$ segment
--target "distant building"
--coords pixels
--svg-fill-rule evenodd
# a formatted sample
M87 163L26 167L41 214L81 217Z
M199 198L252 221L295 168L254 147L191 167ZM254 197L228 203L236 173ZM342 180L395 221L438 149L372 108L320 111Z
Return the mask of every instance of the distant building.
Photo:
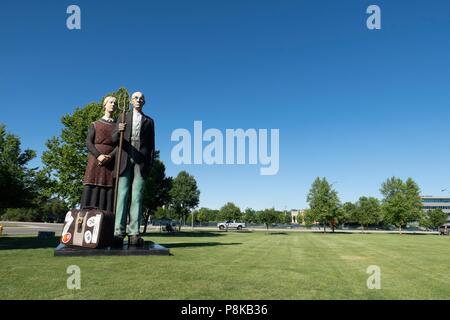
M296 224L302 224L304 221L304 216L305 210L291 210L291 223Z
M422 206L423 204L423 210L428 211L426 210L438 209L442 209L442 211L448 214L448 221L450 221L450 197L445 197L425 196L421 196Z

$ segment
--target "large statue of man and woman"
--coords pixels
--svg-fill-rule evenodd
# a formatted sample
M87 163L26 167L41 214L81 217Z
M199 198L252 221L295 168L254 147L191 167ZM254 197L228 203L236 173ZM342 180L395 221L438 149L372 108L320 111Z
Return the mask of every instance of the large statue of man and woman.
M128 235L128 244L132 246L142 246L144 242L140 235L140 226L142 214L143 193L146 179L153 164L155 153L155 141L154 120L142 112L145 101L144 95L140 92L134 92L131 98L132 111L126 113L124 122L118 122L113 119L112 115L116 107L116 98L111 96L106 97L103 102L104 116L91 124L89 128L86 143L88 151L88 162L83 180L84 188L81 201L81 209L91 207L115 213L114 239L113 247L122 247L125 236ZM114 191L116 170L119 171L117 202L115 207ZM118 149L121 132L123 136L121 159L116 158L119 154ZM129 215L129 222L127 230L127 219Z

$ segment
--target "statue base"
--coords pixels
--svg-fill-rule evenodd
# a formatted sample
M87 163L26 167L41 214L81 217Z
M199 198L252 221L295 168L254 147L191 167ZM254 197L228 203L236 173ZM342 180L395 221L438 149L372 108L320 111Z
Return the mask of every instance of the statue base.
M129 247L125 241L123 248L114 248L108 247L99 249L95 249L80 247L70 247L63 244L59 244L57 248L55 248L54 252L54 256L136 256L159 255L170 255L170 250L163 246L153 242L149 241L145 241L144 247Z

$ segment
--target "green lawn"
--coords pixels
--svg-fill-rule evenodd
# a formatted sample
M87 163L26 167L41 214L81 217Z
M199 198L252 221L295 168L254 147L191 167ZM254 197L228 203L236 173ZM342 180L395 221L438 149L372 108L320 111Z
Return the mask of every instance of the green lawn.
M228 232L186 232L178 235L150 234L146 237L170 248L173 256L121 257L53 257L53 249L59 240L38 241L33 237L0 238L0 299L213 299L450 299L450 237L416 235L348 234L276 233L256 232L250 233ZM81 269L81 290L67 290L66 285L67 276L66 270L69 265L78 265ZM378 265L381 269L381 290L369 290L366 285L367 277L366 270L369 265Z

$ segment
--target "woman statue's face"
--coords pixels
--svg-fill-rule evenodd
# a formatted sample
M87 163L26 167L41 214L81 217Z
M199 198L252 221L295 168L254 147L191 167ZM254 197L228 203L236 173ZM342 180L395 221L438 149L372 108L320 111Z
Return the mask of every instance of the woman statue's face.
M114 112L116 105L116 99L114 98L112 98L108 100L105 106L105 111L110 113Z

